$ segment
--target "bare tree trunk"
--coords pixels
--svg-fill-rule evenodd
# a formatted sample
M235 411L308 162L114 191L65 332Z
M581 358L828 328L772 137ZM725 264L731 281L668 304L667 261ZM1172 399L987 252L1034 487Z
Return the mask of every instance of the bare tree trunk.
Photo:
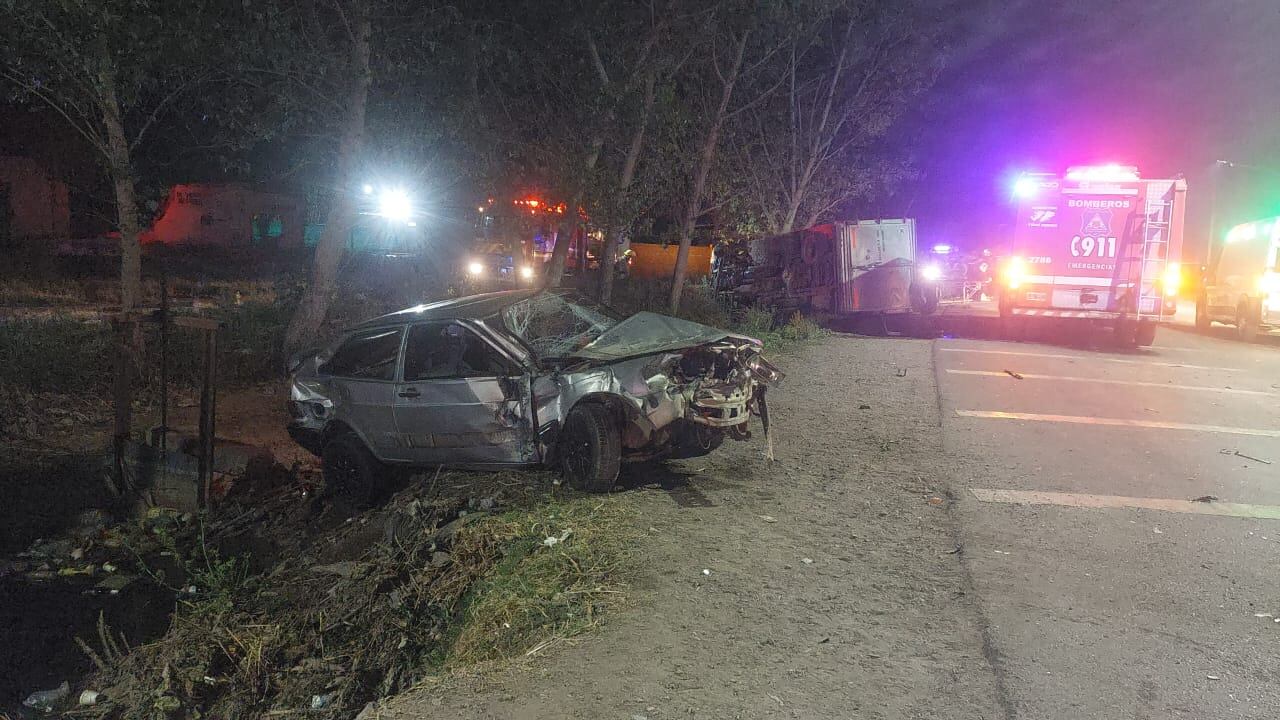
M311 280L286 332L285 345L287 353L301 349L307 339L315 335L325 320L336 286L338 268L356 218L355 199L350 187L358 158L363 149L368 92L371 81L370 62L370 24L367 8L362 0L352 4L353 27L351 67L353 75L347 107L348 114L339 145L336 180L337 200L329 213L315 252Z
M118 224L120 233L121 266L120 281L121 311L127 313L141 302L141 254L139 237L140 227L137 210L135 186L131 168L129 146L116 93L114 76L105 70L100 76L102 97L101 104L107 137L108 160L116 198Z
M657 75L656 71L650 71L646 77L644 98L639 122L632 137L619 182L619 197L625 204L630 187L633 182L639 158L643 148L647 126L655 99ZM621 238L623 228L621 222L615 222L606 235L605 242L601 255L600 301L604 303L610 302L613 286L615 257Z
M717 111L707 131L695 170L685 214L681 229L680 242L672 278L672 286L670 298L670 310L673 314L678 312L686 276L689 252L697 220L700 215L706 181L714 161L720 135L728 110L733 91L742 67L748 35L745 31L737 44L733 64L723 76L722 92Z
M560 287L570 244L578 225L578 210L583 198L583 191L579 189L573 193L572 200L566 208L565 213L547 271L546 284L550 287ZM604 136L598 133L591 140L589 152L584 165L584 175L589 175L598 161L604 142ZM583 252L584 260L579 263L585 265L585 252ZM585 268L579 268L579 271L585 273ZM580 180L574 180L576 185Z

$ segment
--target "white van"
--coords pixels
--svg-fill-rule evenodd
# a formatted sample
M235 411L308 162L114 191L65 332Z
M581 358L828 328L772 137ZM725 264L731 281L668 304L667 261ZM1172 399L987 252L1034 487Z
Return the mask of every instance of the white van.
M1206 331L1213 322L1235 325L1241 339L1252 340L1261 332L1280 326L1280 217L1237 225L1229 231L1216 264L1211 267L1196 305L1196 327Z

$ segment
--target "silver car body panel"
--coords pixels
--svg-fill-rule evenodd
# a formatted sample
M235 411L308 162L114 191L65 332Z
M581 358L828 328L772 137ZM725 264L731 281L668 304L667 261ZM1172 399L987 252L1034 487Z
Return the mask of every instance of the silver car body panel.
M495 313L487 317L451 317L447 306L436 304L409 309L362 324L358 329L402 328L407 338L409 327L422 320L456 322L470 329L523 373L506 377L464 377L403 382L404 339L394 381L373 381L327 376L319 370L351 334L296 367L292 380L293 430L320 438L339 427L351 428L380 461L423 466L442 464L478 467L539 464L553 459L556 437L563 421L577 404L585 401L610 403L623 417L623 448L641 455L672 441L671 430L681 421L718 430L745 429L759 387L781 380L781 374L761 357L759 341L700 324L642 312L621 321L554 367L540 365L520 339L507 332L498 315L505 295L509 305L532 295L528 290L486 295L463 305L465 309ZM695 348L723 370L700 370L701 375L691 376L680 369L684 354Z

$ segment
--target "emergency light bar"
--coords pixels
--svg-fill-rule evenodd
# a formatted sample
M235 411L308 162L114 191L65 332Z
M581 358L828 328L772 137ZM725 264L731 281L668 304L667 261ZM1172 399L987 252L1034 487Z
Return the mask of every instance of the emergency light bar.
M1069 181L1076 182L1130 182L1139 180L1137 166L1123 166L1116 164L1108 164L1100 166L1080 166L1068 168L1065 178Z

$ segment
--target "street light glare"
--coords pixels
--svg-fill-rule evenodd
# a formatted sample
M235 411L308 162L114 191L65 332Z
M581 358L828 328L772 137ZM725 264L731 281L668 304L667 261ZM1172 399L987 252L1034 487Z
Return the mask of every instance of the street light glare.
M373 186L365 183L362 187L362 191L365 195L369 195L373 193Z
M408 221L413 213L412 203L407 193L400 188L383 192L379 199L379 215L391 220L400 221Z

